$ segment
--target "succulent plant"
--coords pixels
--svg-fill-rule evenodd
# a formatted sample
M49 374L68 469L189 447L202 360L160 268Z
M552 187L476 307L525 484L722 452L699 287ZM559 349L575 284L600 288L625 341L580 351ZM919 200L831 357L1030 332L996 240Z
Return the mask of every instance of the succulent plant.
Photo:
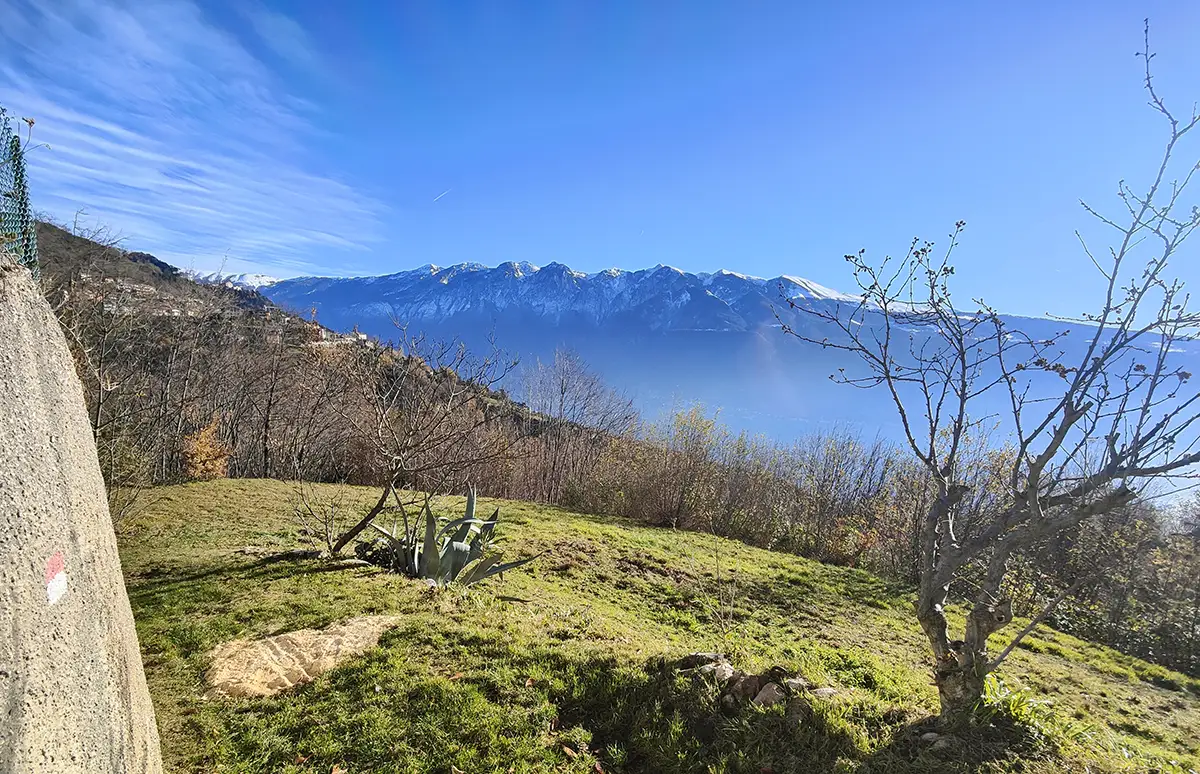
M383 564L410 577L431 581L440 587L453 583L469 585L528 563L537 556L501 563L500 555L494 553L485 555L495 542L495 533L499 517L499 507L488 520L476 518L476 491L472 486L468 493L465 515L442 525L433 514L427 500L422 510L422 519L412 524L406 523L402 529L396 526L390 531L372 522L372 528L386 539L387 546L360 548L360 556L377 564Z

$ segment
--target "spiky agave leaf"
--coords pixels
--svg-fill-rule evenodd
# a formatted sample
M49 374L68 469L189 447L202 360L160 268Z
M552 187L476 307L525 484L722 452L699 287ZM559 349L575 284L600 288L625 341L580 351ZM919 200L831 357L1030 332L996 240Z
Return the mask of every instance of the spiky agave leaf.
M425 524L425 536L420 555L420 578L437 580L440 570L440 552L437 540L437 521L431 510L427 501L424 506Z
M440 586L455 580L459 574L468 563L471 547L469 543L458 541L451 541L445 546L441 558L441 570L438 580Z
M499 516L499 508L496 508L491 518L484 523L475 539L471 542L470 553L467 562L468 564L481 558L483 554L491 544L493 535L497 525Z
M533 556L522 559L504 563L498 563L499 557L495 555L490 556L471 568L469 572L464 575L460 582L464 585L468 586L509 570L515 569L539 558L541 553Z
M475 518L477 499L476 490L472 487L468 490L466 516L441 524L433 512L427 499L423 507L424 524L414 523L401 535L396 527L390 531L376 524L371 525L377 532L385 537L393 549L392 567L409 576L434 581L439 587L454 582L470 585L497 574L523 566L537 557L531 557L501 564L499 555L484 556L489 548L497 542L495 535L499 518L499 508L487 519Z

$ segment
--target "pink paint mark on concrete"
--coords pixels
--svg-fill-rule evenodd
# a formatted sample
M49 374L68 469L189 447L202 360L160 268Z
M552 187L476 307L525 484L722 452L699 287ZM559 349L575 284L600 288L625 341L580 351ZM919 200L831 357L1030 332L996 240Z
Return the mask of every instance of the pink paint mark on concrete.
M65 569L65 558L61 552L57 552L47 560L45 571L45 581L47 588L48 601L51 606L64 596L67 590L68 579Z

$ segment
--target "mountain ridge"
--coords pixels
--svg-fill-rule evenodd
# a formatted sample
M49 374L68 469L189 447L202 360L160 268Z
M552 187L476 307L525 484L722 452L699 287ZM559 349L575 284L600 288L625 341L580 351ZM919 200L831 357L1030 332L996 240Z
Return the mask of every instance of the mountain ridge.
M651 330L748 330L765 325L778 326L775 309L790 300L810 305L859 301L855 297L793 275L763 278L723 269L715 272L691 273L663 264L633 271L614 268L591 273L578 272L557 261L540 267L527 262L508 261L491 267L478 263L461 263L445 267L432 264L390 274L360 277L299 277L262 285L258 288L277 303L323 312L323 307L335 306L366 318L443 319L464 313L521 310L559 323L567 319L599 326L631 317Z
M900 441L905 437L889 398L881 394L866 395L838 385L831 375L860 372L864 365L849 353L813 342L845 342L846 335L828 319L862 299L795 275L762 278L727 270L694 274L666 265L631 271L612 269L587 274L555 261L544 266L512 261L490 267L474 262L441 267L432 264L392 274L357 278L302 277L265 285L259 290L273 303L342 333L354 330L386 340L416 336L460 341L473 353L489 353L494 346L526 363L549 360L559 348L573 349L610 384L630 394L641 411L655 417L686 404L698 403L719 411L731 427L780 439L794 438L820 423L851 426ZM1007 325L1039 341L1057 339L1068 361L1083 357L1089 335L1085 330L1063 338L1062 331L1088 325L1046 317L1000 315ZM903 335L914 342L936 333L935 329L903 322ZM1005 408L999 393L977 406L983 413L1001 415ZM1200 364L1200 345L1187 344L1178 356ZM869 328L882 321L881 312L857 316L854 322ZM520 390L519 374L505 388ZM800 337L784 335L785 326Z

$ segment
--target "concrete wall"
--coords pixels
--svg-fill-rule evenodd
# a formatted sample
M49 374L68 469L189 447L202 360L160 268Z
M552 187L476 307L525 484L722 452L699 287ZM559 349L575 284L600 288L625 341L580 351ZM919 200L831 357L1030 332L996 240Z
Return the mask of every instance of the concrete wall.
M0 254L0 774L127 772L161 772L159 742L83 395L63 333L28 272Z

